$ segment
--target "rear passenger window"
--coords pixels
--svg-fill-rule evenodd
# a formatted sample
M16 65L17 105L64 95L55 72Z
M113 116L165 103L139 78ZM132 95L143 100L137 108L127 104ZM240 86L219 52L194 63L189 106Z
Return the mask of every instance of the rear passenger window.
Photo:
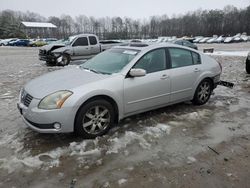
M191 52L187 50L178 48L169 48L170 57L171 57L172 68L184 67L185 66L193 65L193 60Z
M193 60L193 64L201 64L201 62L200 55L194 52L192 52Z
M92 36L89 37L90 45L96 45L97 44L97 40L96 37Z
M88 46L88 42L87 37L82 37L78 38L74 43L73 46Z

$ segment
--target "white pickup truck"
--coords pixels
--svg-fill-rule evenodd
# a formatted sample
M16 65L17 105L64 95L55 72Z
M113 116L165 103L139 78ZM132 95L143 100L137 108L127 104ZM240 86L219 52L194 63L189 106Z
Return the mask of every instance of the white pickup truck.
M46 61L47 65L59 65L64 66L69 64L71 60L88 59L103 51L104 51L114 46L116 46L122 44L122 43L117 42L113 41L109 42L111 43L105 42L105 44L100 43L97 36L92 34L79 34L81 35L72 36L67 40L59 43L55 43L44 46L39 50L39 59L43 61Z

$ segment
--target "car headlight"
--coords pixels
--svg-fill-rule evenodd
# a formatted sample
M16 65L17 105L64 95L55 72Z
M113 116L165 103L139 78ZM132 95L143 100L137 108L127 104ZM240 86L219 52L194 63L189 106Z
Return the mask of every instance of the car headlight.
M64 103L67 99L68 98L73 94L71 91L58 91L56 92L51 94L43 98L40 102L38 106L38 108L43 109L49 110L52 109L60 109Z

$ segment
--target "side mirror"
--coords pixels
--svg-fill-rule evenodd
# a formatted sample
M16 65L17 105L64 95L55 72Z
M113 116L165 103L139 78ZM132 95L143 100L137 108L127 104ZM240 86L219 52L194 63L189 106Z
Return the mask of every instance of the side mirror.
M142 69L138 69L140 68L136 69L131 69L129 73L130 76L135 77L142 77L146 75L146 70Z

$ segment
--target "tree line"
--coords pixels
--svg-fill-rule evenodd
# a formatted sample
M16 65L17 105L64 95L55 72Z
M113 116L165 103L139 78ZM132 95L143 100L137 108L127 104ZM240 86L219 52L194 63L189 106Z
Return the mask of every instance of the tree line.
M62 15L59 17L53 16L46 18L36 13L30 12L24 12L9 10L0 11L0 38L25 37L25 35L20 26L21 21L40 22L50 22L54 24L58 27L53 35L58 38L65 38L71 35L82 33L93 33L97 35L102 39L121 39L144 38L155 38L159 36L175 36L179 37L184 36L202 36L223 35L229 36L244 32L250 33L250 6L243 9L240 9L229 5L221 10L217 9L213 10L198 10L187 13L183 15L173 15L171 18L166 15L158 16L151 16L150 18L140 19L134 19L127 17L122 18L120 17L103 17L101 18L89 17L85 15L80 15L73 18L69 15Z

